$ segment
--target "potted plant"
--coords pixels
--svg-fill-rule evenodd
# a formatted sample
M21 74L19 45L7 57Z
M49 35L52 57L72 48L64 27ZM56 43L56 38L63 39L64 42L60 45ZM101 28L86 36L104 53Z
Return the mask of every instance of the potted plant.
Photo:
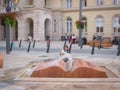
M0 68L4 67L3 66L3 56L0 52Z
M4 20L5 25L11 25L12 28L14 28L16 24L16 20L13 18L8 17L10 16L6 16Z
M78 20L74 23L76 24L76 28L79 29L81 28L82 30L84 27L84 22L83 22L79 20Z

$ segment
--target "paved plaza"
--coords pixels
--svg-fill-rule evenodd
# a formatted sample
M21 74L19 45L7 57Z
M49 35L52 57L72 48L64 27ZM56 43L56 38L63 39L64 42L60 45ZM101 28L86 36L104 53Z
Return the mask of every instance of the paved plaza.
M59 59L59 53L62 48L64 44L64 41L51 41L50 49L49 53L46 53L47 48L46 45L47 42L36 42L34 49L32 46L33 44L33 42L32 42L30 51L28 53L27 50L28 46L28 42L23 42L21 43L21 47L19 47L19 41L15 41L11 52L8 56L6 53L5 48L6 42L4 41L0 41L0 53L2 53L4 57L4 63L3 68L0 68L0 90L119 90L120 86L120 56L117 56L117 47L115 44L113 47L109 48L105 48L101 49L95 48L95 50L94 55L91 55L91 53L92 47L88 46L89 45L84 45L82 49L76 44L74 44L72 45L71 54L72 58L80 58L80 59L88 61L99 66L106 66L110 68L117 76L118 74L118 78L112 78L107 81L107 79L104 79L104 80L100 82L101 81L96 82L95 80L99 80L97 79L80 79L80 81L75 79L64 79L63 81L59 80L56 79L55 81L49 80L35 81L19 80L15 80L15 78L23 72L31 63L36 62L52 60L57 60L58 57ZM87 80L90 80L88 83Z

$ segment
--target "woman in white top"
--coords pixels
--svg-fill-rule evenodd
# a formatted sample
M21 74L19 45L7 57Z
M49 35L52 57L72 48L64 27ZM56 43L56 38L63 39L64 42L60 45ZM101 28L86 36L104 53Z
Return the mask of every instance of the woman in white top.
M62 49L60 53L60 57L59 60L63 60L66 64L66 70L69 71L72 69L72 58L70 54L69 52L68 54L69 50L67 45L65 45L64 49Z
M72 38L73 44L75 41L76 37L73 33Z

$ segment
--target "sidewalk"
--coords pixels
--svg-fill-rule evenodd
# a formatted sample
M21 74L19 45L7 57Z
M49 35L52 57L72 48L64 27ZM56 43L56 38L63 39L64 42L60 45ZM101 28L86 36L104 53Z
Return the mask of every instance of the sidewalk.
M56 60L59 56L59 52L62 48L64 44L64 42L62 41L55 41L51 42L50 51L50 53L46 53L46 42L37 42L35 48L31 48L30 52L28 54L27 49L28 43L23 41L21 49L20 47L19 49L19 42L14 42L15 45L14 46L12 52L8 55L6 55L5 50L6 49L2 49L1 51L1 47L5 47L5 41L0 41L0 52L3 54L4 58L4 64L3 68L0 68L0 90L45 90L47 89L34 89L28 88L30 89L24 89L30 87L30 85L32 85L34 86L32 82L31 83L28 87L24 85L27 82L20 83L22 82L14 82L14 80L13 80L16 76L20 74L22 70L26 68L29 64L35 61L42 61L50 59ZM120 75L120 56L118 56L116 55L117 51L117 47L115 46L114 46L111 48L103 49L99 49L95 48L95 54L93 55L91 55L91 47L87 46L83 46L83 49L80 49L77 44L73 44L72 47L71 54L73 58L80 58L87 61L91 62L94 64L101 66L106 66L110 67L113 71L119 75ZM118 88L120 87L120 83L118 83L118 85L112 87L114 88ZM61 89L55 89L58 90L63 90ZM83 89L86 90L91 90L89 89ZM114 90L118 90L120 89L116 89ZM51 89L48 89L46 90L50 90ZM77 89L75 90L80 90L78 89ZM35 86L37 86L36 84ZM47 86L49 86L48 84ZM71 90L73 90L72 88ZM83 90L82 88L81 90ZM94 90L96 90L95 88ZM98 90L100 90L99 88Z

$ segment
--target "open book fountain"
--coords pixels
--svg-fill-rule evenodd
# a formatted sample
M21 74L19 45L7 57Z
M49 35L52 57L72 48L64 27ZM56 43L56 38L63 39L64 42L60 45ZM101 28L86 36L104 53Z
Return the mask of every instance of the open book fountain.
M75 59L77 60L73 60L72 67L72 68L70 71L66 71L66 64L63 60L57 61L41 62L39 63L33 71L33 74L32 72L31 77L35 77L50 78L107 78L107 76L105 72L104 72L102 68L96 65L93 65L92 63L82 60Z

